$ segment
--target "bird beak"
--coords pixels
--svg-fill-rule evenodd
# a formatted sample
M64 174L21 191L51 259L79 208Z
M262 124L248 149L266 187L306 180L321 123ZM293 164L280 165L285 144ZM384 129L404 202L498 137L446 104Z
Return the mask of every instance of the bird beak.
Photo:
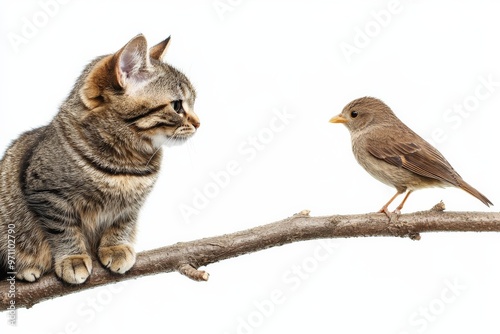
M334 117L329 120L330 123L347 123L348 121L345 117L340 114Z

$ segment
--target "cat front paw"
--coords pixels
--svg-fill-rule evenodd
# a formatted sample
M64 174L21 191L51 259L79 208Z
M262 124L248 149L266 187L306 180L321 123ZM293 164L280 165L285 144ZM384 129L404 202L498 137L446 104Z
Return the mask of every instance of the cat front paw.
M119 245L103 247L99 247L98 255L101 262L104 266L113 272L123 274L129 270L135 263L136 258L136 254L132 246L126 244L122 244L124 245Z
M80 254L78 255L72 255L64 257L55 263L55 269L56 275L66 282L72 284L80 284L86 281L90 275L92 270L92 261L90 257L86 254Z
M34 267L29 267L31 268L25 268L17 272L16 277L16 279L23 280L29 282L34 282L41 277L43 271L38 268Z
M49 247L47 244L43 244L34 250L27 251L23 248L18 249L16 253L17 260L16 263L16 279L31 282L35 282L45 273L52 269L52 255Z

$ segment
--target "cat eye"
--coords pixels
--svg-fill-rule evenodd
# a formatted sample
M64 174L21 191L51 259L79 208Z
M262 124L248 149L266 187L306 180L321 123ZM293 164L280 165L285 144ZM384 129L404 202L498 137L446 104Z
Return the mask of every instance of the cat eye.
M356 111L352 111L351 113L351 117L354 118L356 118L358 116L358 112Z
M182 100L175 100L170 103L172 108L173 108L175 112L180 113L183 111L182 106Z

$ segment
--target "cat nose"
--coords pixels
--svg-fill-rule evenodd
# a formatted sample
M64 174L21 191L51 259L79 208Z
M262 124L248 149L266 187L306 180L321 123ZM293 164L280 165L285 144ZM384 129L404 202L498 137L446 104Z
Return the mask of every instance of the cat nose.
M193 126L197 129L200 127L200 121L198 117L194 114L189 114L188 117L188 119Z

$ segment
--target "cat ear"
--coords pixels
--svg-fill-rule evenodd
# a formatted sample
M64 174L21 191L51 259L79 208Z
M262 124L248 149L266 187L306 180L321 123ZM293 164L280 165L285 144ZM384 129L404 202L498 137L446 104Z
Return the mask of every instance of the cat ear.
M149 56L149 52L147 46L147 42L145 38L142 34L140 34L131 40L120 50L114 55L115 61L115 72L117 81L120 86L125 89L130 88L135 85L140 85L149 79L151 74L150 70L151 66Z
M162 62L170 43L170 36L165 39L165 40L150 48L150 58L158 60Z

